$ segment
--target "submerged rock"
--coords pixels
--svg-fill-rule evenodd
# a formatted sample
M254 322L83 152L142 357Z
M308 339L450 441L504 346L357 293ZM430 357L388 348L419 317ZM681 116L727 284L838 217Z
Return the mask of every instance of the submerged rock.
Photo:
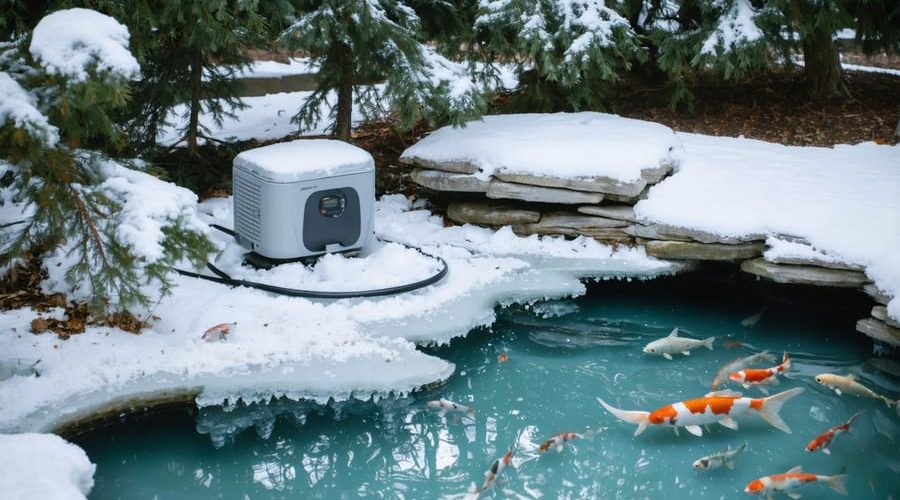
M741 269L745 272L780 283L853 288L861 287L869 281L866 275L860 272L843 270L830 269L812 266L784 265L772 263L760 258L746 261L741 264Z

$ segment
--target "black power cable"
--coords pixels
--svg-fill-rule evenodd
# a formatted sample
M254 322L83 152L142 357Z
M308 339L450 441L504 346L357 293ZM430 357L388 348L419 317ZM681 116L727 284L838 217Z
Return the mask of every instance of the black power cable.
M444 278L448 271L448 266L445 260L439 256L429 255L418 248L403 244L404 247L415 250L421 254L439 260L441 268L438 272L424 279L411 283L384 288L354 291L336 292L296 289L233 278L229 275L208 261L207 268L217 276L211 276L176 268L175 271L182 275L231 286L244 286L286 296L296 297L330 299L342 299L393 295L416 290L433 284ZM231 229L215 224L209 226L234 237L236 233Z

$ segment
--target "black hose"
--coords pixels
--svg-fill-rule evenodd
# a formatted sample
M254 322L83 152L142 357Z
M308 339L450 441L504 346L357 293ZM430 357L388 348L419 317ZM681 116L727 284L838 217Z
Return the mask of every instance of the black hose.
M217 276L211 276L175 268L176 272L182 275L231 286L244 286L282 295L296 297L330 299L340 299L383 296L392 295L413 291L433 284L444 278L448 271L448 265L442 257L427 254L418 248L403 244L407 248L413 249L425 256L439 259L442 268L436 273L424 279L411 283L384 288L354 291L336 292L295 289L239 279L235 279L211 263L207 262L207 268ZM212 223L210 226L234 237L235 231Z

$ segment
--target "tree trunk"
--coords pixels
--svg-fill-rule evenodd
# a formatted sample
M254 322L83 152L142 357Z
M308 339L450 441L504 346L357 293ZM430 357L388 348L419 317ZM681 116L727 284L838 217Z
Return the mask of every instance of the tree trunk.
M199 116L201 108L200 101L202 90L202 54L200 50L195 50L192 55L191 64L191 92L190 115L186 136L186 140L190 154L196 154L198 142L199 128Z
M350 48L344 45L341 50L339 58L340 70L341 75L338 89L337 112L334 133L337 139L345 141L349 141L351 132L352 104L353 78L354 80L353 63L353 56Z
M849 92L842 78L842 71L837 44L832 39L832 35L829 31L817 29L803 41L804 65L804 73L812 95L818 99L844 98L848 96Z

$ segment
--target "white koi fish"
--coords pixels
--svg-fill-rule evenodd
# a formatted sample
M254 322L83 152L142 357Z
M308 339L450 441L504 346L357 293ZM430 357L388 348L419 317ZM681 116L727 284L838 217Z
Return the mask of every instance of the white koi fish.
M673 359L672 354L676 353L680 353L686 356L690 355L690 350L703 346L713 351L713 343L716 337L710 337L704 340L699 340L677 336L679 329L675 328L668 336L651 342L644 347L643 352L649 354L660 355L669 360Z
M427 407L434 410L438 410L440 416L449 413L460 413L470 417L474 417L474 413L475 411L473 407L466 406L446 399L439 399L426 402Z
M784 493L795 500L801 496L791 491L809 483L825 483L836 492L843 495L847 495L845 484L848 476L844 474L832 476L819 475L802 472L801 466L797 466L782 474L777 474L763 477L750 482L745 488L745 492L752 495L765 495L767 499L771 500L774 493Z
M746 398L733 391L722 391L712 392L703 397L666 405L651 412L643 411L626 411L612 407L599 398L599 403L608 411L620 420L638 425L634 435L639 435L650 425L670 425L676 433L679 427L683 427L692 434L699 436L703 435L702 425L717 423L733 430L739 429L734 417L750 414L754 409L759 416L776 428L787 433L791 433L790 429L780 416L780 409L786 401L803 392L804 388L794 388L765 398Z
M201 336L202 340L209 342L226 340L229 335L235 331L237 323L220 323L206 330Z
M539 450L541 454L552 448L558 452L562 451L565 443L572 440L585 438L585 436L579 433L571 432L563 432L553 436L539 446Z
M693 468L699 470L712 470L720 467L724 465L730 470L734 470L734 464L735 458L746 450L747 446L747 441L733 451L730 446L725 450L720 452L705 456L693 462Z
M724 365L717 373L711 385L711 390L716 391L723 381L727 378L729 374L735 371L741 370L751 365L763 363L770 363L775 361L775 357L767 351L764 351L748 356L736 359Z
M828 373L822 373L815 377L816 382L835 391L838 397L845 393L865 397L882 400L890 408L898 405L898 401L894 401L887 397L874 392L857 381L855 375L851 374L846 376L842 376Z
M762 369L744 369L731 373L729 377L733 382L741 383L744 388L748 389L752 386L759 388L763 393L768 394L768 390L762 385L767 384L771 385L779 383L778 375L782 374L790 369L791 359L785 351L782 363L774 367Z

